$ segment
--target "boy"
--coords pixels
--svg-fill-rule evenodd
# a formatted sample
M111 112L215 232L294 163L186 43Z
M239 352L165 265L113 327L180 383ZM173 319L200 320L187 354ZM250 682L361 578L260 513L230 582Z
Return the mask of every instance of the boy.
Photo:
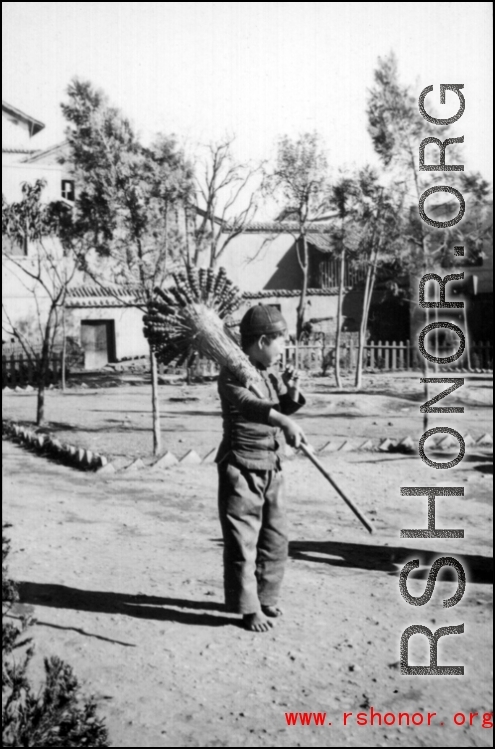
M305 400L298 390L297 381L289 367L282 376L270 369L279 359L284 350L286 323L280 312L274 307L259 304L246 312L240 324L242 348L260 372L263 381L258 386L267 399L262 400L241 384L224 366L220 371L218 386L222 408L224 436L216 457L219 476L219 512L224 542L224 585L227 610L242 614L244 626L251 631L266 632L273 626L273 618L282 614L277 604L288 551L279 437L282 430L288 443L296 447L306 440L303 430L288 416L304 405Z

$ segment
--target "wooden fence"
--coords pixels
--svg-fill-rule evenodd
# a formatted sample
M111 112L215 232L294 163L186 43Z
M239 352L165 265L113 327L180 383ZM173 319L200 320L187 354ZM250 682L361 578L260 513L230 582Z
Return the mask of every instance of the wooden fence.
M15 388L16 386L23 387L30 385L35 387L39 384L40 356L36 355L34 362L21 354L15 355L13 354L9 356L2 356L2 388L8 387ZM55 384L60 381L62 374L62 353L56 353L51 356L47 373L45 379L45 385Z
M423 370L424 360L417 348L417 344L409 341L401 342L369 342L364 348L363 357L363 371L392 371ZM289 344L285 349L282 365L291 364L299 370L324 373L332 370L335 364L335 348L322 343L301 345ZM2 357L2 388L31 385L38 386L40 357L33 362L21 355L3 356ZM475 370L493 370L493 350L491 342L473 343L458 361L436 366L430 363L430 371L446 371L454 369ZM357 365L358 347L354 340L349 340L342 345L340 353L340 363L343 371L354 371ZM62 366L62 353L52 354L45 382L46 386L57 383L61 380ZM191 372L193 376L213 376L219 371L214 362L198 357ZM441 346L436 353L443 358L455 352L451 347ZM178 374L182 370L160 366L159 370L162 374L166 371Z
M417 343L412 344L409 340L404 342L375 341L369 342L363 349L363 371L411 371L424 369L424 360L417 347ZM289 364L300 370L323 373L332 370L335 364L335 346L320 342L300 345L290 344L286 346L282 362L282 368ZM431 362L429 366L431 371L446 371L453 369L480 370L493 370L493 351L491 342L473 343L458 361L436 366ZM343 371L355 371L357 365L358 349L357 343L351 339L342 344L340 354L341 367ZM194 376L211 376L218 373L218 368L212 361L199 357L195 362L190 374ZM435 355L442 357L450 356L456 351L450 347L439 346ZM171 367L159 366L159 372L179 372ZM183 368L179 371L184 374L187 370Z
M424 366L424 360L417 347L417 343L408 341L403 342L373 341L365 345L363 353L363 370L371 371L421 370ZM319 343L299 345L291 344L286 347L283 364L290 364L299 369L310 371L318 370L325 371L335 366L335 347ZM491 342L478 342L471 345L457 361L436 365L440 372L451 368L474 370L478 369L493 370L493 348ZM357 367L358 345L352 339L341 346L340 362L342 370L353 371ZM457 350L451 347L439 346L435 355L444 358L451 355ZM430 368L434 369L435 365L430 363Z

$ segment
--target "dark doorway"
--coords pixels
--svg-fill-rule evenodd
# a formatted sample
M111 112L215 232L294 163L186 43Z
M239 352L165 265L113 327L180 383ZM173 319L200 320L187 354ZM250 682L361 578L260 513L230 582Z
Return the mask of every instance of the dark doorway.
M84 350L84 366L86 370L93 370L102 368L108 363L115 360L116 356L115 349L115 325L114 320L88 320L81 322L81 343Z

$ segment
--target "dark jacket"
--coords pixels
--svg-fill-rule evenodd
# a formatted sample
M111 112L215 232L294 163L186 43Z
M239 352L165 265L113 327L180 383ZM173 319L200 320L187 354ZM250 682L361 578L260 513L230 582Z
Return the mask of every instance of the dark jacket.
M272 408L288 415L295 413L305 404L305 398L300 394L298 402L294 401L289 394L287 388L280 375L272 369L258 367L263 381L256 384L266 397L266 400L261 400L248 389L226 368L222 366L218 381L218 389L221 401L224 435L215 460L219 463L227 460L244 466L249 469L266 470L280 467L280 461L283 454L282 446L283 438L280 428L268 424L268 414Z

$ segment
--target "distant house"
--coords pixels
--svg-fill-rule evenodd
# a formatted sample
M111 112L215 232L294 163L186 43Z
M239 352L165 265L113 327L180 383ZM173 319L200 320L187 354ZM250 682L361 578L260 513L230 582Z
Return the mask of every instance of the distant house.
M297 227L290 223L257 222L250 225L229 243L217 264L226 268L228 275L244 294L244 301L239 315L249 306L258 302L276 305L281 309L288 322L290 335L295 335L296 313L302 282L302 272L297 258L298 236ZM89 282L80 274L73 286L67 304L67 323L69 335L84 348L86 367L93 368L112 360L147 354L147 343L142 334L142 312L132 305L130 297L124 291L115 293L115 287L104 289ZM45 200L62 200L71 203L75 200L77 187L72 173L67 144L62 143L47 149L36 148L36 136L44 127L42 122L3 102L4 125L2 170L4 195L9 202L20 199L22 183L42 179L46 181ZM333 255L328 236L328 225L323 222L313 226L308 236L310 270L305 316L314 330L332 338L335 333L339 271L339 261ZM14 273L9 273L8 262L4 270L4 302L13 318L20 319L34 317L33 301ZM360 275L347 270L346 276L343 326L345 330L356 330L360 320L361 296L359 289ZM198 207L196 216L180 211L176 222L187 234L192 232L191 222L199 219L202 214ZM11 246L9 252L29 257L29 248Z
M296 225L289 223L278 223L267 222L252 224L229 244L219 261L226 269L228 275L239 287L244 294L244 302L240 314L249 306L258 302L278 306L288 323L290 335L294 336L296 329L296 313L303 282L303 275L298 258L298 247L300 240ZM334 334L337 313L338 273L338 264L332 256L328 238L328 225L315 226L307 237L309 261L306 319L314 321L314 328L328 335ZM349 286L352 282L348 273L347 281Z
M239 319L248 307L258 303L275 305L281 310L288 323L289 335L294 336L296 331L296 311L300 298L303 276L297 257L298 233L293 224L265 222L251 224L228 244L218 261L218 265L225 267L228 276L240 289L243 295L243 303L235 318ZM132 309L132 295L122 289L122 302L115 298L115 289L106 289L91 284L72 288L67 305L73 321L78 320L84 347L88 350L87 362L100 363L129 356L146 354L148 345L142 335L142 313L137 309ZM334 338L336 325L340 263L333 255L328 236L328 223L313 228L308 237L309 263L309 286L307 295L305 316L313 332L323 334L329 341ZM346 269L343 319L343 331L356 332L360 323L362 304L362 274ZM407 337L409 318L406 310L404 339ZM398 314L391 319L397 326Z
M93 284L79 284L70 290L66 305L72 336L84 351L84 365L86 369L93 370L122 359L145 355L149 353L148 343L143 334L143 312L136 306L138 297L134 290L113 285L107 287Z
M43 196L46 201L63 201L71 205L75 199L74 181L70 164L65 160L67 145L61 144L45 150L37 146L37 135L46 127L42 122L3 101L2 108L2 194L9 203L21 200L23 182L33 184L38 180L44 180L46 184ZM16 324L22 323L25 328L32 328L35 332L38 311L32 295L25 285L26 279L21 271L15 267L13 260L28 264L33 261L35 249L26 242L19 244L2 236L3 263L3 282L2 286L3 322L7 316ZM50 242L55 252L60 252L60 246L55 238ZM45 300L41 294L38 299L42 313ZM4 332L3 339L7 338Z
M23 182L34 182L37 178L46 180L45 200L74 200L74 183L70 165L67 161L67 145L63 143L44 150L38 147L36 136L46 127L43 123L3 101L2 106L2 192L9 203L21 197L21 187Z
M296 312L300 297L303 275L298 259L298 248L301 241L296 223L283 222L253 222L229 242L216 264L225 267L229 278L241 289L244 303L235 318L239 319L247 307L257 303L271 304L279 307L288 322L289 334L294 337L296 329ZM129 289L114 286L103 288L88 281L81 272L75 280L67 301L67 334L84 349L86 368L93 369L122 358L143 355L149 350L142 332L142 313L134 304L135 298ZM20 199L22 183L44 178L47 184L44 196L46 200L62 200L72 205L78 193L66 144L62 143L47 149L36 148L36 136L44 127L43 123L2 102L3 127L2 156L3 193L9 202ZM308 233L309 271L305 316L311 331L333 340L336 330L340 261L331 244L328 220L313 224ZM370 337L376 340L405 340L415 335L418 321L410 302L409 278L396 279L402 286L403 294L395 298L385 294L378 283L372 302L368 327ZM476 340L488 339L487 320L491 320L493 251L490 237L486 239L481 266L465 268L468 293L470 297L469 320ZM16 320L37 320L33 300L7 261L4 265L3 302L10 316ZM346 267L342 329L351 335L359 329L362 312L364 270L356 271ZM198 207L192 211L177 211L177 225L192 242L193 222L205 216ZM7 252L30 259L30 247L8 245Z
M218 265L224 266L230 279L238 286L243 294L243 304L235 316L238 321L249 306L259 303L276 305L282 312L288 323L290 336L295 334L297 309L302 283L302 273L297 257L298 233L293 225L267 222L252 224L230 242L219 259ZM122 302L115 296L115 288L107 289L91 284L74 286L68 301L73 329L85 349L87 367L92 368L113 360L147 354L147 343L142 334L142 312L132 307L133 297L129 290L122 289ZM329 341L334 338L336 327L340 263L333 253L328 234L328 224L315 227L308 237L309 263L309 284L305 317L314 332L324 334ZM379 282L372 302L368 329L372 340L404 341L415 336L417 320L411 312L409 279L405 277L400 280L403 293L397 299L385 294ZM468 306L474 339L484 340L490 337L482 331L487 322L482 317L482 310L491 306L493 294L489 270L492 256L488 242L484 266L464 268L470 301ZM346 269L343 310L343 330L351 334L358 330L361 321L363 297L363 272ZM479 276L478 288L472 276ZM477 292L475 297L470 289Z
M27 156L35 152L36 148L33 139L45 126L42 122L21 111L4 101L2 101L2 165L11 162L18 161Z
M248 306L259 302L278 306L288 323L290 336L295 336L297 311L304 277L298 259L298 251L301 240L295 223L252 223L243 234L233 240L220 259L220 264L225 266L228 274L244 293L244 302L241 312ZM328 342L335 338L340 278L340 260L331 243L328 220L313 224L307 235L309 267L305 319L309 324L308 329L325 337ZM370 331L375 338L407 339L409 330L409 308L398 300L390 300L387 314L381 308L380 299L381 295L379 285L373 299L370 318ZM358 331L361 322L365 271L345 265L344 272L343 331L350 334Z
M278 306L288 321L290 334L295 335L296 310L300 295L302 273L297 259L296 240L293 226L268 223L250 225L245 232L230 241L217 265L225 267L228 276L243 292L243 303L237 317L248 307L259 302ZM114 287L105 289L92 283L76 286L71 290L67 304L74 329L79 327L82 344L87 352L86 360L89 367L125 357L147 354L147 343L142 334L142 314L138 308L132 309L132 294L123 289L121 302L116 296ZM337 266L329 255L325 227L320 227L310 239L311 279L307 299L307 318L313 319L315 329L331 335L335 328L337 297ZM350 274L347 282L351 286L353 280Z

